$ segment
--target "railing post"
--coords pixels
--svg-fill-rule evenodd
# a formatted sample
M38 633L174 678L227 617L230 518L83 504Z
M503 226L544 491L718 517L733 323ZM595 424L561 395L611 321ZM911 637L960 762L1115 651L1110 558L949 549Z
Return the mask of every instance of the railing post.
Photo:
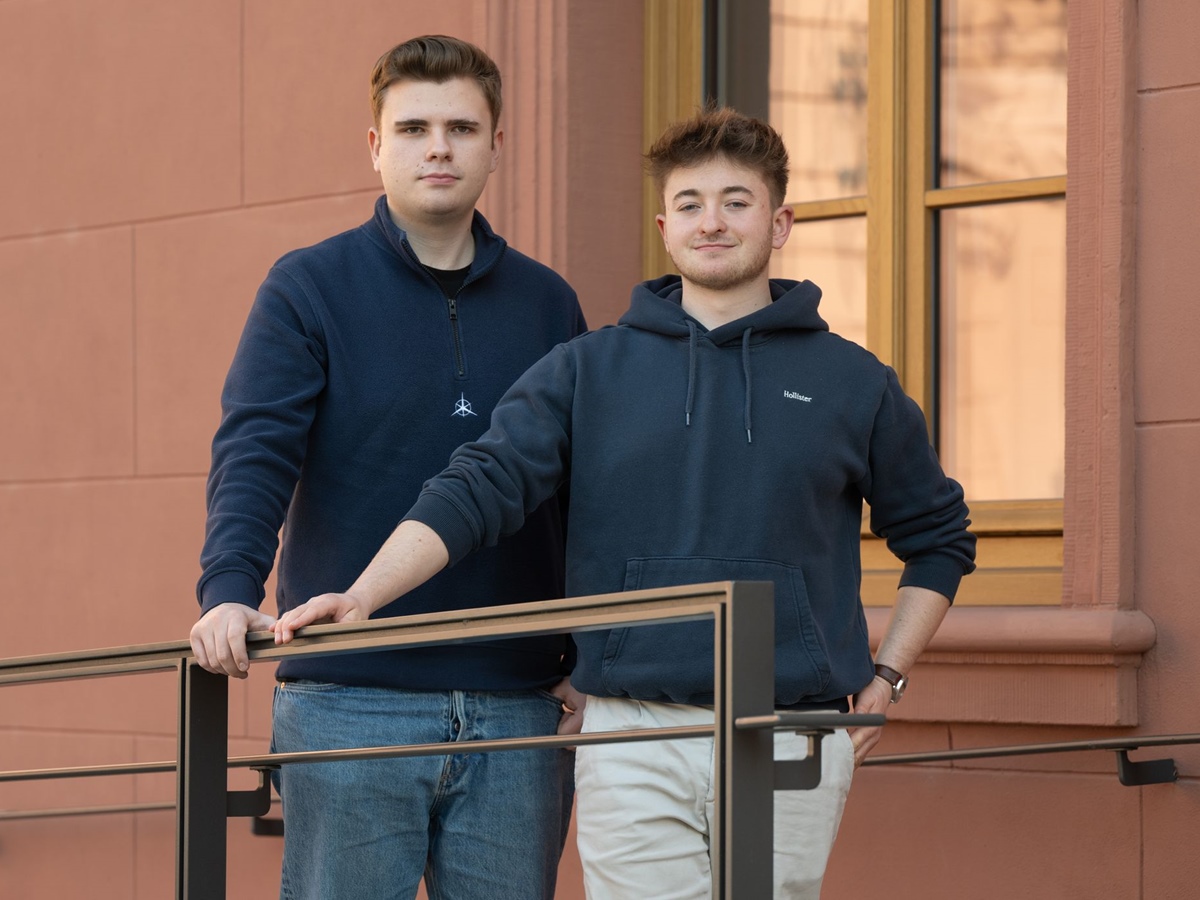
M179 665L179 715L177 769L177 827L176 900L224 900L226 893L226 831L228 727L228 678L207 672L184 658Z
M715 694L715 811L712 842L713 896L725 900L768 900L772 897L774 746L772 729L737 730L733 724L738 717L771 714L774 706L774 585L768 582L736 582L731 586L730 599L715 620L716 689Z

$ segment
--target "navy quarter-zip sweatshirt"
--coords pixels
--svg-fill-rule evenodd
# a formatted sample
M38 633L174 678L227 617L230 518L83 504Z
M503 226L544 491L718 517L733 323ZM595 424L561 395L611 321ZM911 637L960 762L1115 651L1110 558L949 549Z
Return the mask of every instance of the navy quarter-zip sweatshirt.
M473 222L475 257L459 292L449 299L390 218L385 196L379 198L372 221L309 248L287 254L273 266L256 296L222 394L223 418L215 437L208 489L209 513L198 592L203 612L227 601L258 607L282 531L277 593L280 613L324 592L344 591L367 565L431 475L441 470L456 447L481 435L498 400L530 364L586 328L575 294L559 275L506 245L478 212ZM521 689L549 685L561 677L565 638L545 637L283 661L277 676L414 689ZM560 505L547 493L520 531L376 613L379 617L556 598L564 593Z
M861 599L860 527L864 500L869 503L871 528L905 564L900 584L927 587L953 599L962 575L973 570L974 546L961 487L944 474L930 445L922 412L901 390L894 372L864 349L831 333L817 312L820 290L810 282L771 281L771 305L710 331L683 312L678 275L639 285L621 322L558 347L523 376L497 406L489 432L458 450L446 471L428 483L408 516L428 524L444 539L454 563L511 531L564 481L571 485L566 577L569 596L728 580L769 580L776 586L776 705L787 706L843 700L870 682L873 672ZM688 623L593 631L576 635L579 656L572 681L589 694L694 703L712 703L712 623Z

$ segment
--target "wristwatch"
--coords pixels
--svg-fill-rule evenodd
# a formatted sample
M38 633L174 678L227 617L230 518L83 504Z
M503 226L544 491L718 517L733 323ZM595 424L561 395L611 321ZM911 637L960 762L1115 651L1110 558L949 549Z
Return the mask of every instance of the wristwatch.
M909 682L908 677L894 669L882 664L874 664L875 675L891 685L891 703L897 703L903 696Z

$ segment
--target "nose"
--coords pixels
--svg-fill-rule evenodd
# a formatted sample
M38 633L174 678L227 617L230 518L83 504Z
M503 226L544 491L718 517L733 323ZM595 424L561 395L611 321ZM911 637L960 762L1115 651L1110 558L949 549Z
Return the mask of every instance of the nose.
M700 226L701 232L707 235L717 234L725 230L725 227L719 204L705 207L700 222Z
M448 135L446 129L434 127L429 130L429 142L426 155L428 159L442 159L447 160L451 158L452 153L451 146L448 140Z

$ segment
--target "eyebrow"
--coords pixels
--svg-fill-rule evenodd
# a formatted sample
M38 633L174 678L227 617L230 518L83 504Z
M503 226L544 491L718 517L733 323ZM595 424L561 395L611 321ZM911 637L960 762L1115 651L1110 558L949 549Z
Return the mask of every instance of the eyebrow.
M413 117L394 121L394 126L399 128L402 127L419 126L426 127L431 123L426 119ZM446 121L447 126L452 127L462 126L479 127L480 125L479 121L469 118L453 118Z
M732 185L722 189L721 194L725 196L733 194L745 194L754 197L753 191L745 186L737 185ZM701 192L697 189L689 188L677 192L672 199L672 202L676 202L685 197L699 197Z

